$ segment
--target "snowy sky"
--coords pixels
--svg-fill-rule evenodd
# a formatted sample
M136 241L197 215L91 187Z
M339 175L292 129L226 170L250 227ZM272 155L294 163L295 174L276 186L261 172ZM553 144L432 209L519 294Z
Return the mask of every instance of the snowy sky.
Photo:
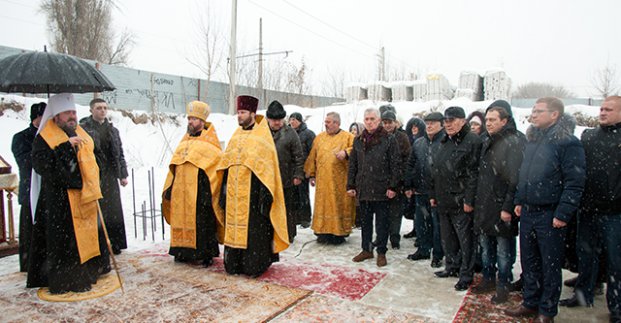
M500 67L507 71L515 86L530 81L548 82L565 86L578 95L585 96L596 94L591 85L594 72L608 64L621 70L621 42L619 38L618 15L621 10L621 2L616 0L571 1L497 0L380 1L352 0L329 1L325 0L303 1L281 0L238 0L238 55L256 53L258 46L258 19L263 18L264 48L266 52L293 50L287 58L281 55L268 56L267 60L289 60L296 65L303 59L311 70L311 76L317 84L330 72L346 74L350 81L371 81L377 77L377 55L381 46L385 47L388 67L424 75L430 72L443 72L455 86L461 71L472 70L482 73L489 69ZM230 35L231 1L214 0L154 1L141 0L117 1L118 8L112 13L117 32L127 28L137 36L137 43L130 58L130 66L146 70L197 77L202 76L196 67L186 61L196 53L197 25L201 16L215 21L226 40ZM48 43L44 16L38 11L38 0L0 0L0 45L39 50ZM212 14L207 14L206 5L209 1ZM320 85L314 85L313 92L320 92Z

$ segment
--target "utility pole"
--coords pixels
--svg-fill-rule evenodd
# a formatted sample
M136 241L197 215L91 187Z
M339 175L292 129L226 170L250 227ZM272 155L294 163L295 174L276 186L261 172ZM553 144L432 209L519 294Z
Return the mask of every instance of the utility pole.
M263 85L263 54L262 31L262 18L260 18L259 25L259 46L258 61L259 59L258 66L258 76L257 87L259 91L260 100L261 104L265 104L264 100L265 100L264 96Z
M378 76L379 81L385 81L385 49L383 46L380 48L380 52L378 56L379 58L379 63L378 70L379 78Z
M236 104L235 99L236 95L235 91L236 85L236 33L237 7L237 0L232 0L231 32L230 42L229 65L229 114L234 115L236 111Z

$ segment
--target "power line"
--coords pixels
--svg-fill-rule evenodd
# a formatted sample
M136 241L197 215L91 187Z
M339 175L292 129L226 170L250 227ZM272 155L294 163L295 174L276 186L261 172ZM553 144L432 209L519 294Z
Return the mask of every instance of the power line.
M309 13L303 9L291 3L286 0L281 0L288 5L300 12L308 16L322 24L334 30L359 43L369 48L374 50L378 50L378 48L332 25L313 15ZM376 59L377 55L371 55L367 53L363 54L338 42L328 38L297 23L274 12L258 4L251 0L248 1L261 8L287 21L322 38L338 45L346 49L359 54L366 56L370 56ZM411 68L413 68L407 61L400 58L393 54L389 54L389 56Z
M324 36L302 25L271 10L251 0L247 1L262 9L278 17L311 33L327 41L353 52L363 56L369 56L375 58L375 55L370 55L367 53L363 53L348 47L339 42L335 41Z

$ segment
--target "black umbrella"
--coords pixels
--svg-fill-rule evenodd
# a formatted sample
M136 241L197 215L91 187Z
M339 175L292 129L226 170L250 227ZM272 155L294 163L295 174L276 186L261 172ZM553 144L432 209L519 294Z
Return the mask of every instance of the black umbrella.
M115 89L114 85L99 71L95 67L83 60L73 56L55 53L43 52L26 52L6 57L0 61L0 92L43 93L58 93L65 92L78 93L110 91Z

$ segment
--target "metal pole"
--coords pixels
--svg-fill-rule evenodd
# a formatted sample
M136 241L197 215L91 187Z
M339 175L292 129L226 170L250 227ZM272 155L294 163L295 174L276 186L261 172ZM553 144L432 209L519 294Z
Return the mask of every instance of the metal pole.
M146 232L146 201L143 201L142 206L142 219L143 237L143 241L146 240L147 233Z
M151 205L153 197L152 186L152 175L151 171L148 171L148 180L149 200L149 217L151 221L150 222L151 226L152 236L154 235L153 230L153 224L154 222L152 216L152 210ZM145 217L147 216L145 213Z
M132 190L133 208L134 224L135 238L137 238L137 221L136 217L137 217L136 211L136 207L135 188L134 171L133 167L131 170L132 182Z
M235 99L236 95L235 91L236 83L236 33L237 11L237 0L232 0L231 26L230 48L229 59L229 114L231 115L235 114L236 107L235 106Z

